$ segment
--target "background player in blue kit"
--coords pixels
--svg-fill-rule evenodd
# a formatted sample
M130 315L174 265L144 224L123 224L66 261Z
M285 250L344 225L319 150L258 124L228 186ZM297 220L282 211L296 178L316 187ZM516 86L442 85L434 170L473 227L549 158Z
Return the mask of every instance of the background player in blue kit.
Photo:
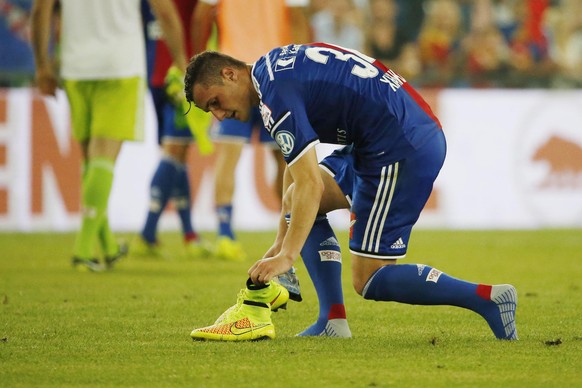
M142 15L144 19L148 60L148 79L157 119L158 142L161 146L161 158L152 177L150 185L148 211L142 230L132 244L131 253L140 256L160 256L162 253L157 235L159 221L169 201L172 200L181 222L184 245L187 256L195 258L208 255L209 251L196 232L192 221L190 185L187 162L189 148L194 140L192 133L184 119L180 104L177 104L167 92L167 75L172 63L169 50L161 35L160 25L149 8L148 3L142 1ZM178 13L184 36L184 50L190 58L192 54L191 30L192 26L192 16L197 0L172 0ZM205 123L199 123L202 127Z
M379 62L358 52L322 43L305 45L290 45L272 50L251 66L223 54L212 52L202 53L191 60L186 73L186 98L218 119L233 118L244 121L249 119L251 107L258 105L266 128L279 145L287 162L284 207L277 236L273 245L248 271L250 277L237 303L211 326L194 330L191 334L194 339L231 340L273 338L275 334L270 315L273 306L270 301L279 289L271 279L289 269L300 253L316 288L320 304L319 320L299 335L350 336L341 293L341 257L334 233L324 215L329 211L340 208L351 208L350 248L354 289L366 299L425 305L452 305L466 308L482 315L498 339L517 339L515 320L517 293L512 285L489 285L472 283L451 277L432 267L420 264L395 264L406 255L411 230L428 198L445 158L446 144L440 123L424 100L402 77ZM347 147L331 155L318 167L315 146L320 142L346 145Z

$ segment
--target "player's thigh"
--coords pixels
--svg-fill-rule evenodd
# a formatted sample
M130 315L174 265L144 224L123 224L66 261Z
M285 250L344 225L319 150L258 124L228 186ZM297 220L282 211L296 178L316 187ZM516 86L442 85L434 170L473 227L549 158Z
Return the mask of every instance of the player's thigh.
M144 101L145 85L144 79L140 77L130 77L132 78L112 79L93 81L95 85L92 95L91 130L91 137L96 137L123 141L128 140L134 140L139 141L143 140L144 120L144 113L145 105Z
M86 81L64 80L63 85L69 103L72 133L73 138L74 138L83 144L88 145L88 140L91 134L91 98L92 84Z
M408 246L411 231L430 195L434 182L444 160L444 148L438 143L433 147L432 145L403 160L383 167L378 171L365 172L361 170L356 174L352 207L352 226L350 232L350 250L355 254L365 257L381 259L397 259L405 256Z
M183 117L178 116L173 105L169 103L165 103L163 109L163 121L161 126L159 126L162 132L161 138L164 154L169 156L181 163L185 163L187 159L187 153L189 146L194 140L193 136Z
M168 99L164 87L159 87L155 86L150 88L150 92L154 109L156 114L157 122L157 138L158 144L162 144L163 129L164 123L164 109Z
M349 209L351 205L355 174L353 168L353 155L351 146L346 146L333 152L320 162L320 169L325 188L320 205L320 213L327 213L331 211L344 208Z
M244 122L234 119L224 119L215 128L213 135L214 140L220 143L240 143L242 144L249 143L252 135L253 128L251 122Z
M359 254L351 254L352 274L352 283L356 292L361 295L367 283L373 274L379 269L384 266L396 264L397 260L395 259L378 259L357 255Z

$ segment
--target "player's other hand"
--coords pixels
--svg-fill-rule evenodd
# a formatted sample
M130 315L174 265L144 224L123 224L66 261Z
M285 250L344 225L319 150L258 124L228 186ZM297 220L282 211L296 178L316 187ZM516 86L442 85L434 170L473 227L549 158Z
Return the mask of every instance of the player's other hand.
M177 66L173 66L168 69L168 71L165 77L165 90L170 102L176 107L182 108L182 103L185 99L184 90L184 74Z
M36 75L36 85L41 94L44 95L56 96L56 91L58 83L57 78L53 70L48 68L38 68Z
M278 255L277 256L260 259L249 269L248 273L251 280L254 284L263 284L268 282L276 276L287 272L292 267L293 259Z

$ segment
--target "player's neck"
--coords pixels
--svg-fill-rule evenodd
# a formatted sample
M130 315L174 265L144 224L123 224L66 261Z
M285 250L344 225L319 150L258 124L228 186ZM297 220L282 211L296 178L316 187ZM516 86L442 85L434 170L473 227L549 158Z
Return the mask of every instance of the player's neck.
M247 71L249 83L249 87L251 100L251 104L254 106L258 106L260 101L260 99L257 91L254 86L254 84L252 81L252 69L253 65L248 63L246 69Z

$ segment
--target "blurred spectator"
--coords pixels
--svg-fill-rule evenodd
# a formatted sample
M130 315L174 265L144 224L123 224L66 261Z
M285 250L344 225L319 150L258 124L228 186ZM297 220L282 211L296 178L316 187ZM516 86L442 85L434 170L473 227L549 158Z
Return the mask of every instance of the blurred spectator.
M409 81L419 86L456 87L552 87L569 88L582 86L582 0L310 0L310 10L314 41L324 41L355 49L376 58L397 69ZM32 78L33 60L28 40L29 30L29 13L32 0L0 0L0 86L17 86L29 84Z
M417 47L415 41L408 41L404 35L402 29L398 27L397 18L399 11L398 2L395 0L369 0L369 20L366 24L365 37L366 35L365 53L381 61L390 68L398 69L399 73L407 80L412 80L418 75L421 70Z
M312 15L311 22L313 33L314 41L326 42L353 49L360 51L364 50L363 16L361 11L355 4L353 0L328 0L324 3L318 5L321 7L319 11Z
M422 65L422 75L419 81L423 86L440 87L456 84L455 75L462 32L461 23L461 12L458 1L450 0L431 0L427 5L427 12L425 21L420 31L418 43Z
M369 0L369 21L366 25L366 53L380 60L387 65L394 68L393 64L400 55L405 41L402 36L399 36L399 30L396 23L396 18L398 10L395 0Z
M30 46L30 26L29 21L32 4L32 0L0 0L0 86L21 86L29 84L34 77L34 62L32 50Z
M554 64L549 55L547 39L542 27L543 16L548 6L549 0L515 0L502 2L512 22L500 27L506 37L510 49L509 54L509 72L506 73L505 86L510 87L546 87L550 85L551 78L555 68Z
M549 50L550 56L557 66L552 86L562 88L574 87L578 88L582 88L582 1L578 0L562 0L559 7L555 5L548 10L545 20L545 23L548 33L550 44Z
M495 23L493 8L491 0L476 0L472 5L469 16L469 33L463 40L461 49L463 57L462 67L464 71L464 76L469 87L499 87L503 85L504 74L507 70L508 64L509 49L502 33Z
M474 28L463 42L463 47L465 51L464 66L466 80L469 87L499 87L503 86L504 76L508 66L507 62L509 51L501 33L493 24L480 26Z
M425 0L396 0L398 8L397 21L398 28L404 41L407 42L416 42L425 18L425 3L429 2Z

